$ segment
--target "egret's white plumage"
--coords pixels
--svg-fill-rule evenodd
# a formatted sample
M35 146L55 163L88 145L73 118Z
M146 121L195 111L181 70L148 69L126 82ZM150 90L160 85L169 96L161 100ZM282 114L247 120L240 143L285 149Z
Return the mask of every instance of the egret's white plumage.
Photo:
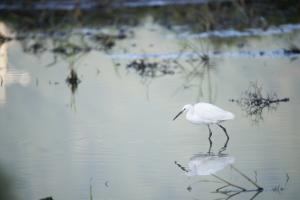
M225 121L234 119L234 114L228 111L226 111L212 104L208 103L201 102L193 105L189 104L185 105L182 109L173 119L174 120L180 115L183 113L186 113L186 119L190 122L196 124L206 124L208 125L209 133L209 139L211 144L211 140L210 140L212 133L210 128L210 124L217 124L225 133L227 137L227 142L229 139L229 137L225 128L221 125L219 124Z
M202 102L194 105L189 105L191 104L186 105L182 108L186 110L186 119L191 122L197 124L202 124L200 123L209 124L213 124L220 123L224 121L230 120L234 118L234 115L230 112L224 110L214 105L207 103Z
M208 124L214 124L221 123L221 122L229 120L234 119L234 115L230 112L224 110L212 104L208 103L201 102L193 105L189 104L188 104L183 107L180 113L174 117L173 121L174 120L181 114L186 111L186 119L192 123L199 124L203 124L201 123Z

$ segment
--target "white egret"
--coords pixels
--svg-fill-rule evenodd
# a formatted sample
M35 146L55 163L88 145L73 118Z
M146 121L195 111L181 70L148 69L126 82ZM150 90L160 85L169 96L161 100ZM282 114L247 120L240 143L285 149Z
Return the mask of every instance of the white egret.
M223 130L226 135L228 143L229 137L225 128L221 125L219 124L225 121L234 119L234 114L230 112L224 110L212 104L201 102L193 105L189 104L185 105L182 109L173 119L174 120L183 113L186 113L186 119L190 122L194 124L205 124L208 126L209 132L209 140L212 144L211 140L212 132L210 128L211 123L212 124L216 124Z

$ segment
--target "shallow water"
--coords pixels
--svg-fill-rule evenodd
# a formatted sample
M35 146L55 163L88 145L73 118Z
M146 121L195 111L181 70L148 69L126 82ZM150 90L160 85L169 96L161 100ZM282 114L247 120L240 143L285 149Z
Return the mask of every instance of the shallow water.
M237 118L223 124L231 137L224 153L231 159L226 163L224 157L216 156L209 168L217 167L219 159L225 166L215 172L217 176L250 190L255 187L229 166L230 162L236 168L253 179L257 178L257 184L265 189L256 195L255 199L297 199L299 195L300 179L300 137L299 133L300 101L299 82L300 68L299 56L230 56L226 53L244 51L250 52L261 51L271 52L275 50L289 48L290 44L300 44L300 36L297 30L282 34L225 39L197 38L183 38L155 23L147 18L144 24L131 29L134 36L125 40L117 41L115 45L109 52L93 50L81 55L66 57L58 55L56 63L53 52L47 51L40 54L31 54L23 50L22 41L14 40L1 45L1 75L3 82L0 88L0 125L1 129L0 150L0 176L10 189L0 191L5 195L12 195L16 199L39 199L50 195L55 199L91 199L152 199L210 199L225 198L226 194L214 193L216 189L225 185L212 176L188 176L175 162L187 169L190 161L195 159L199 153L205 154L209 150L208 131L206 126L197 126L190 124L182 117L173 122L172 119L184 104L200 101L210 102L234 113ZM242 93L248 89L252 81L262 88L263 95L274 92L281 98L290 97L290 102L281 102L273 109L264 108L261 115L249 117L239 105L228 100L240 98ZM159 63L155 73L145 74L138 68L127 68L128 64L132 62L135 54L142 54L145 63ZM227 139L219 127L213 125L212 150L216 155ZM66 82L72 68L77 73L80 81L73 85ZM237 193L232 199L251 199L257 191ZM215 51L224 52L218 56L209 56L209 64L204 64L200 57ZM189 62L194 58L182 55L182 52L192 52L197 55L194 62ZM171 54L178 57L155 57L147 56L155 53L160 55ZM169 67L170 73L161 70L165 64Z

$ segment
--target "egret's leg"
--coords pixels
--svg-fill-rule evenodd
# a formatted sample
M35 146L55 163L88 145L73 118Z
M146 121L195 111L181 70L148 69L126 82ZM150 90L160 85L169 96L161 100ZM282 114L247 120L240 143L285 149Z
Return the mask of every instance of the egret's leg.
M212 132L208 123L209 134L209 138L208 136L209 142L210 144L208 153L212 152L211 151L212 143L211 137L212 135Z
M221 154L226 150L229 139L227 139L223 147L221 148L220 149L218 153Z
M228 135L226 130L225 127L221 126L223 125L218 124L218 125L224 132L226 134L227 140L225 144L226 147L227 145L227 144L229 140L229 135Z

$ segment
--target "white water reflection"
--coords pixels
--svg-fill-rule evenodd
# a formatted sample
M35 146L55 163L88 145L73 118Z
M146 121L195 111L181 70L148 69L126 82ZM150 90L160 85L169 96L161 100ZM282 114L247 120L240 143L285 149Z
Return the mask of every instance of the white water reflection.
M6 42L2 44L0 44L0 105L5 103L6 101L6 89L9 85L14 84L19 84L23 86L25 86L29 84L31 79L29 73L27 72L22 71L14 69L8 67L9 64L8 59L8 43ZM1 22L0 23L0 35L8 36L10 33L9 28L7 27L5 23Z
M197 176L210 175L222 170L223 169L227 166L234 163L235 159L234 157L226 154L217 154L217 155L210 153L200 153L195 155L190 159L190 160L188 164L188 171L186 174L189 176Z

